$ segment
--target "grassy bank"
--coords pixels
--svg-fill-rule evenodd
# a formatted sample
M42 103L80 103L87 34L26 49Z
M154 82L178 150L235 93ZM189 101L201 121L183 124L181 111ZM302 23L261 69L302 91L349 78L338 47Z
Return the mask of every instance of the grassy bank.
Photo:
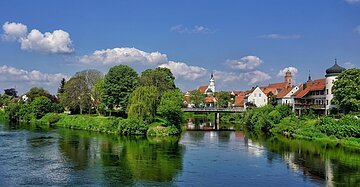
M306 116L298 117L294 115L289 107L280 105L275 107L271 106L260 107L251 109L246 112L242 120L243 125L252 132L265 133L269 135L281 135L288 138L294 138L325 142L330 142L347 146L356 147L360 148L360 119L354 116L349 115L341 117L340 119L335 119L324 116L322 117L317 117L310 114Z
M73 129L99 132L111 134L134 135L164 136L177 135L182 131L173 126L166 126L165 121L161 119L157 119L154 123L148 124L145 123L141 120L133 118L123 119L124 118L108 117L92 115L72 115L52 113L48 113L43 117L35 122L39 122L37 123L52 125L60 127Z

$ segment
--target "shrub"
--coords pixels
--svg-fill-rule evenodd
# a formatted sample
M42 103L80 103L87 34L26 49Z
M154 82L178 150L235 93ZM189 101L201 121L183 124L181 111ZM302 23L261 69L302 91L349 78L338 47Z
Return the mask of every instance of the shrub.
M134 118L129 118L127 119L123 119L118 122L118 130L120 134L127 135L145 135L148 129L148 127L142 120Z
M337 137L338 138L342 138L351 137L360 138L360 120L355 118L355 117L348 115L343 117L338 120L327 117L325 117L321 118L321 122L318 127L319 130L329 136L333 135Z

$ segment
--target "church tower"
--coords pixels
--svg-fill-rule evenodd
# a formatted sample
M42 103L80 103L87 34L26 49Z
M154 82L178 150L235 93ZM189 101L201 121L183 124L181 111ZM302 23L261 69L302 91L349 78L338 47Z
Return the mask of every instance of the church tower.
M206 92L207 95L213 95L215 92L215 81L214 76L212 73L211 76L209 83L210 82L208 87L205 92Z
M288 87L292 87L292 74L290 70L287 70L286 74L285 72L285 76L284 79L285 77L285 82L289 83L288 84Z

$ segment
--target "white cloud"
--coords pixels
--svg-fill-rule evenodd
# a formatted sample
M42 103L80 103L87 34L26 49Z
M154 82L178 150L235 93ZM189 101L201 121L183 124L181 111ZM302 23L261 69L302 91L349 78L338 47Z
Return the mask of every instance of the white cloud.
M301 37L301 35L297 34L290 35L274 34L269 34L265 35L259 36L259 38L272 39L276 39L274 40L278 39L282 40L295 39L300 39Z
M285 76L285 73L289 70L292 74L292 76L294 76L298 73L298 69L294 67L286 67L286 68L279 70L279 71L277 75L277 76L281 77Z
M221 71L214 71L214 75L216 79L216 81L221 83L222 86L227 84L229 85L233 85L235 86L234 90L239 89L239 87L243 84L252 85L256 84L261 83L270 79L271 79L270 75L264 72L258 70L254 70L256 71L253 71L242 73L227 72Z
M258 66L264 62L258 57L256 56L246 56L236 60L227 60L226 63L227 64L232 68L234 69L247 70L252 70L256 68Z
M254 70L256 71L248 72L244 73L244 80L247 81L248 81L248 85L252 85L260 83L268 80L271 79L270 75L269 75L266 73L258 70Z
M4 31L4 34L2 35L3 39L8 40L17 40L17 39L25 37L27 34L27 26L23 24L19 23L11 22L13 23L5 22L3 26L2 27Z
M27 33L27 26L23 24L11 22L13 23L6 22L3 26L4 33L3 38L10 40L17 40L21 45L21 49L30 51L34 51L48 53L70 53L74 51L70 37L69 33L62 30L56 30L52 32L48 32L42 33L38 30L34 29L29 33Z
M29 71L5 65L1 66L0 67L0 85L5 88L8 87L12 87L16 86L19 90L24 92L28 90L29 88L33 86L37 86L47 88L54 92L58 86L62 78L64 78L68 79L69 77L66 75L61 73L51 74L47 73L43 73L37 70L35 70Z
M345 0L347 3L352 4L360 3L360 0Z
M175 76L177 78L181 78L187 80L195 80L203 77L208 74L208 71L204 68L197 66L190 66L185 63L179 62L169 61L168 63L162 64L158 67L162 67L169 68Z
M155 65L168 62L167 56L164 54L159 53L161 52L145 52L135 48L115 48L111 49L96 50L92 54L79 57L78 56L78 61L82 63L88 64L101 65L109 65L124 64L128 64L139 63L145 65Z
M350 62L345 62L345 67L348 68L356 68L356 65Z
M213 33L215 32L211 29L207 27L199 25L195 25L193 28L189 28L182 25L177 25L172 27L169 29L173 32L175 32L183 34L185 33L190 34L202 34Z

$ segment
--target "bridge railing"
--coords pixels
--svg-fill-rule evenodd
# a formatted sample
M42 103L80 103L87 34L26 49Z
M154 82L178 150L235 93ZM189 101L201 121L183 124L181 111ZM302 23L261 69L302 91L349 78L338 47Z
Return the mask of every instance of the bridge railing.
M244 108L216 108L212 107L206 108L207 107L203 108L183 108L181 109L185 112L243 112L244 110Z

